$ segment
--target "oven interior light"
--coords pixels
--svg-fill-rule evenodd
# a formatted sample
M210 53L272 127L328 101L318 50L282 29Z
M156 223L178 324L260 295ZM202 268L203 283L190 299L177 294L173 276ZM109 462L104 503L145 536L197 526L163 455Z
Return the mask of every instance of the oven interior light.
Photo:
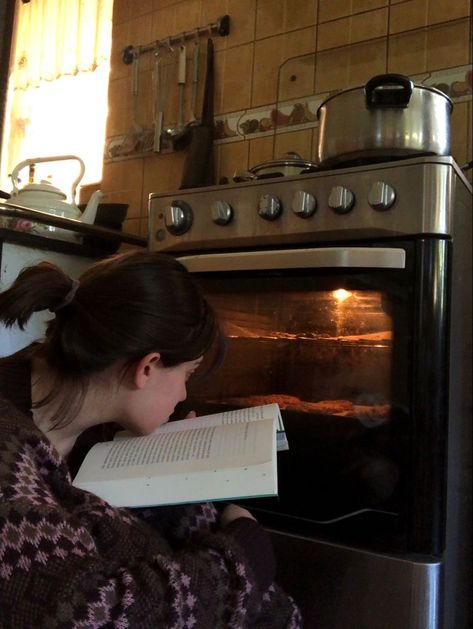
M337 301L338 303L342 303L343 302L352 295L352 293L346 290L341 288L336 290L332 293L334 297Z

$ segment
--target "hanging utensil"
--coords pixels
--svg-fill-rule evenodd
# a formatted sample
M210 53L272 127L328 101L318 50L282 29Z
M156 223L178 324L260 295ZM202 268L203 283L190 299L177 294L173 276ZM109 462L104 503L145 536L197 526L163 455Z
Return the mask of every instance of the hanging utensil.
M199 69L199 61L200 47L197 39L194 46L192 65L192 81L191 104L191 117L182 130L180 134L173 139L173 148L176 150L182 150L190 144L192 137L192 127L199 125L199 122L196 118L196 105Z
M207 63L201 119L200 123L192 126L191 140L184 168L180 189L215 185L215 171L213 145L214 125L214 53L213 40L209 38L207 44Z
M175 140L180 136L184 129L184 98L186 82L186 49L184 45L181 45L179 49L178 62L178 120L176 125L167 127L165 130L165 135L171 142L174 145Z
M186 47L183 45L181 45L179 50L178 65L178 89L179 93L178 118L178 130L181 131L184 126L184 100L186 81Z
M154 127L153 150L154 152L159 153L161 149L161 136L163 124L163 108L162 87L160 81L160 53L159 46L156 46L154 64Z
M197 94L199 71L199 59L200 47L199 42L197 39L194 44L193 56L192 73L192 82L191 105L191 111L190 122L196 121L196 108Z

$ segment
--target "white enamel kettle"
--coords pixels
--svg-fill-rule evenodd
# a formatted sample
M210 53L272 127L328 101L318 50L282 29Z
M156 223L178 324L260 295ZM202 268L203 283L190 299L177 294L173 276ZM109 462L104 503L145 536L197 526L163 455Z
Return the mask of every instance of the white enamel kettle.
M82 214L75 201L76 189L84 174L85 170L84 162L80 157L72 155L65 155L61 156L42 157L27 159L19 163L13 170L11 174L13 186L10 198L6 203L8 203L70 219L78 220L84 223L93 224L95 220L98 205L104 194L99 190L93 193L85 209ZM81 166L79 174L72 184L71 195L71 203L66 201L68 195L44 179L39 183L29 183L19 190L18 181L18 175L23 168L43 162L64 161L67 160L77 160ZM54 229L49 231L59 231Z

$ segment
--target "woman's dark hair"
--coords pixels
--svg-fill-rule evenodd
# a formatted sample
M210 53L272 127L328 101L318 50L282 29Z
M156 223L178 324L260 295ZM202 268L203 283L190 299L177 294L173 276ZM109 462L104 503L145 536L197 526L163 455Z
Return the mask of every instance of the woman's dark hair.
M54 264L43 262L24 269L9 289L0 294L0 320L7 326L18 325L22 330L34 312L49 309L56 314L48 323L44 342L38 345L36 351L46 362L67 394L53 420L61 424L75 415L82 402L84 393L92 376L122 360L126 368L150 352L159 352L163 367L169 367L198 358L208 351L215 339L219 341L218 357L223 350L223 339L214 314L191 275L182 264L167 254L135 251L107 258L91 266L80 276L77 288L70 302L64 297L71 295L71 278ZM54 388L37 406L43 405L56 397Z

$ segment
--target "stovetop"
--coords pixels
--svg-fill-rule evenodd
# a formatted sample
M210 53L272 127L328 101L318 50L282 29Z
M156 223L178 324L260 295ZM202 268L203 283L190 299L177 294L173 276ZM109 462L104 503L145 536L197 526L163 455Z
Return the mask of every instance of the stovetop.
M226 250L283 245L430 234L447 236L452 234L454 209L458 196L471 196L471 186L452 157L439 157L431 156L328 170L291 177L281 177L234 184L182 190L164 194L151 194L149 201L149 245L151 249L174 252L189 252L207 250Z

